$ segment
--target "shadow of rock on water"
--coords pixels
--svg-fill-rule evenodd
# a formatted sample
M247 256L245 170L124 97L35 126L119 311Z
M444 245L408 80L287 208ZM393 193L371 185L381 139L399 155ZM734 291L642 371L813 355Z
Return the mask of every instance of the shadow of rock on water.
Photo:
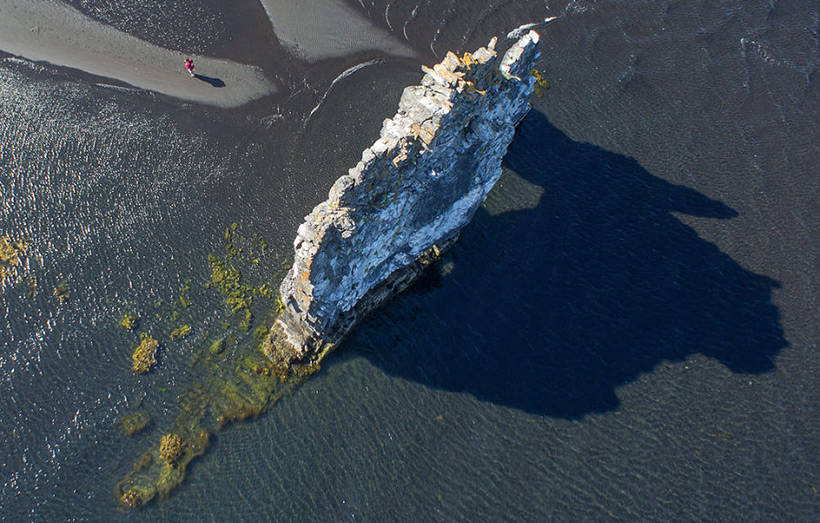
M544 115L533 110L521 125L505 159L507 168L546 190L535 208L491 215L482 207L442 265L454 264L443 285L417 286L357 327L345 346L361 353L386 372L441 389L468 392L479 399L545 415L571 418L617 409L619 402L614 390L665 361L680 361L697 352L715 358L735 373L761 373L774 369L773 356L786 345L776 308L771 302L771 291L779 283L746 270L674 216L674 212L719 219L736 217L734 210L691 189L669 183L648 173L634 160L585 143L574 142L550 124Z
M225 82L218 78L205 76L200 74L194 74L194 77L199 80L205 82L209 84L213 87L218 88L225 87Z

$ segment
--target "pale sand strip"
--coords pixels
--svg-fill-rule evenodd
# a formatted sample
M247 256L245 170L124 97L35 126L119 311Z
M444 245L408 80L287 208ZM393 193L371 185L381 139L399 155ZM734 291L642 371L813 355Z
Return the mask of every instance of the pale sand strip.
M274 33L283 45L299 57L309 61L346 56L363 51L380 51L389 55L411 57L417 55L410 46L385 29L375 25L355 8L339 0L260 0L273 24Z
M99 76L116 79L134 86L182 99L222 107L235 107L275 92L276 88L259 68L221 59L190 55L159 47L92 20L74 9L53 0L0 0L0 50L35 61L41 61L77 69ZM183 67L184 59L189 56L194 58L197 72L208 77L220 79L225 85L221 88L190 77Z

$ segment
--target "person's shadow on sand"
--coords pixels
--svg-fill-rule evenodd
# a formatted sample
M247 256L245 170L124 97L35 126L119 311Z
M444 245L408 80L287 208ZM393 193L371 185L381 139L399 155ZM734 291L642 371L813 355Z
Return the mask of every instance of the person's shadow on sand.
M199 80L205 82L209 84L213 87L218 88L224 87L226 85L224 81L218 78L211 77L205 76L197 73L193 76Z
M787 344L770 293L779 283L746 270L674 216L673 212L725 220L737 215L732 209L691 189L669 183L648 173L634 160L585 143L574 142L550 124L544 115L533 110L519 127L504 164L525 179L546 189L537 207L492 216L482 207L442 265L453 262L452 273L436 285L438 267L414 288L375 313L354 330L344 346L365 356L387 373L446 390L468 392L479 399L544 415L572 418L619 408L615 389L666 361L678 362L697 352L716 359L736 373L761 373L773 370L773 357Z

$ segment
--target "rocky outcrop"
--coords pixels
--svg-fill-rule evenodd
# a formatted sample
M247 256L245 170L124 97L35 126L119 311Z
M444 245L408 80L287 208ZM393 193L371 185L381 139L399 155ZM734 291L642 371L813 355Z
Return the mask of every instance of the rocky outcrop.
M316 206L297 231L294 263L279 289L284 308L262 348L276 364L321 360L362 316L402 290L456 240L460 230L467 224L501 174L501 161L513 136L515 127L528 111L534 80L530 73L537 57L538 34L532 31L518 40L500 60L495 50L496 38L483 48L459 58L453 52L432 68L422 67L425 74L420 85L405 88L396 115L384 122L379 139L363 152L361 161L333 184L327 200Z

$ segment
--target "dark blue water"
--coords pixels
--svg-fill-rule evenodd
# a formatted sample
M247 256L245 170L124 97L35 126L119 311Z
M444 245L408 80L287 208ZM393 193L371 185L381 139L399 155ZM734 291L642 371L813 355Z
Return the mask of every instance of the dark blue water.
M75 72L8 60L0 61L0 232L32 239L26 276L36 275L39 292L30 297L23 283L0 290L0 512L4 520L399 520L636 520L816 521L820 515L818 232L820 10L808 1L789 2L349 2L379 30L391 31L419 54L417 61L364 51L311 64L288 56L257 4L243 1L234 12L216 2L157 3L71 2L91 16L155 43L259 64L287 86L287 95L229 113L106 88ZM122 313L137 310L153 330L170 330L170 306L185 279L194 279L194 305L183 314L203 343L220 324L220 299L199 285L208 279L206 255L221 248L225 224L239 222L242 235L271 244L249 275L263 281L280 268L297 225L393 113L402 86L418 81L418 62L431 63L448 48L471 49L520 25L559 15L541 28L543 54L539 67L552 85L520 127L504 163L504 176L452 251L422 281L362 323L320 372L260 419L224 429L171 498L132 514L119 511L113 486L171 422L179 409L176 396L201 378L190 365L194 342L169 342L156 372L138 378L129 370L132 339L115 324ZM155 417L147 432L130 439L119 433L115 421L140 403ZM376 58L382 62L330 85L345 69ZM50 290L67 277L71 299L59 305ZM184 19L201 30L174 31Z

